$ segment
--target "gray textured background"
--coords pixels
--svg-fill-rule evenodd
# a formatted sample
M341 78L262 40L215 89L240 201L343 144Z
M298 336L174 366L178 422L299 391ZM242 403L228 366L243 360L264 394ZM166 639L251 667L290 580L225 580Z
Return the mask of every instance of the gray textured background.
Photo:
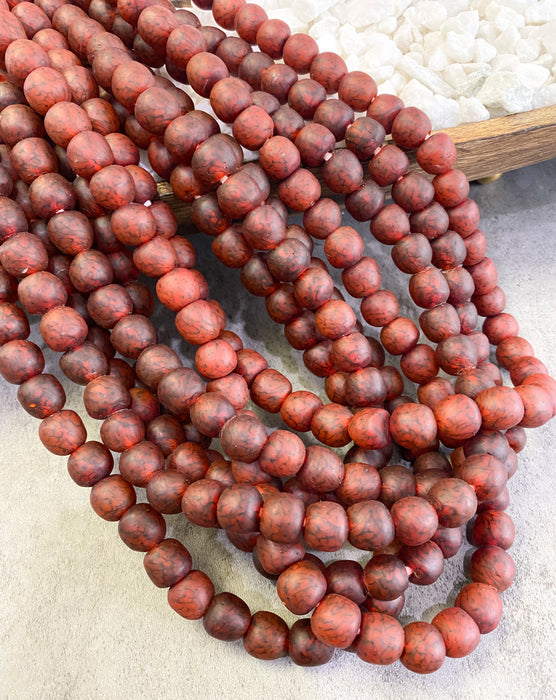
M265 664L246 655L240 643L224 644L206 636L201 624L180 619L166 604L166 592L155 588L144 573L140 554L128 550L117 537L117 525L100 520L89 508L88 491L75 485L66 473L65 460L45 452L37 437L38 424L18 406L15 387L0 384L0 496L0 697L12 698L298 698L526 698L556 698L553 651L556 640L554 530L556 423L528 432L528 445L519 460L519 470L510 483L512 501L508 511L516 523L517 535L511 552L517 563L516 583L503 596L505 613L501 624L467 660L447 660L441 670L432 676L417 677L398 664L384 669L366 665L351 654L340 652L326 668L302 669L285 659ZM474 186L472 193L480 205L491 256L498 265L501 285L507 293L507 309L518 318L522 334L533 343L537 356L556 374L555 326L556 322L556 161L514 172L487 186ZM195 236L201 265L218 297L223 296L234 328L271 359L271 366L288 371L295 388L319 387L266 318L262 300L249 300L239 287L238 274L211 260L207 241ZM205 569L219 588L243 596L253 610L268 609L286 615L272 584L254 572L248 555L234 551L219 532L198 530L175 515L169 519L169 534L182 538L194 557L194 566ZM413 587L408 596L406 621L412 615L430 620L441 604L451 604L465 577L464 553L447 563L445 572L436 585L423 590ZM384 261L385 285L403 291L406 308L412 308L405 289L407 282L363 227L368 253ZM80 407L80 394L75 389L68 398L70 407ZM98 437L98 425L88 420L89 439ZM162 338L169 323L167 316L158 316ZM363 559L360 552L351 550L346 556Z

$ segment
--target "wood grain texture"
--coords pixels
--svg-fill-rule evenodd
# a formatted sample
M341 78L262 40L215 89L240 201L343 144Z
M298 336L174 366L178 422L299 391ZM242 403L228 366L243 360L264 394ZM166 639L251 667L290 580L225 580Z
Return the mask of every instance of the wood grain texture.
M458 155L456 166L464 172L469 180L477 180L545 161L556 157L556 105L552 106L474 123L465 124L443 130L450 135L457 147ZM187 221L190 217L190 204L181 201L175 197L169 184L161 181L158 186L159 197L172 207L179 221ZM416 162L414 154L410 154L411 170L421 170ZM332 194L328 188L323 185L323 195L328 197ZM367 172L367 161L363 168Z

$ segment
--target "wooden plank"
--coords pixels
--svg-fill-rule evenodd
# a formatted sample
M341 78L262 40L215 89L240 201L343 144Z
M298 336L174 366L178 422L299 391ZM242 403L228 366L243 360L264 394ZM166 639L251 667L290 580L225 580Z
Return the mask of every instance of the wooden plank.
M475 123L466 124L444 130L455 142L458 152L456 167L460 168L470 180L481 179L551 159L556 157L556 105ZM159 197L172 207L179 221L189 220L191 205L180 200L175 197L169 184L161 181L158 185ZM420 170L413 154L410 158L412 170ZM323 184L323 196L329 196L334 194ZM366 173L369 161L363 164Z
M469 179L473 180L524 167L556 157L556 105L470 124L466 124L445 130L452 138L458 149L457 167L464 171Z

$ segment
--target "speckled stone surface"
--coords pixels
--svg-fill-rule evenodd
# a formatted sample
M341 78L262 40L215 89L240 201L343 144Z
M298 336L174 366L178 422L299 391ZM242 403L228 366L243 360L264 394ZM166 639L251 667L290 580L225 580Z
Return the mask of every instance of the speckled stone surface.
M166 604L166 592L153 586L142 567L142 555L126 548L117 535L117 524L100 520L90 509L88 489L77 487L67 474L65 459L46 453L37 436L38 422L25 413L16 400L16 386L0 385L0 491L3 503L0 533L0 698L160 698L317 698L321 700L345 698L547 698L556 696L553 650L556 623L554 506L556 495L556 422L528 432L528 445L519 458L519 469L510 482L511 503L508 510L518 530L511 552L517 563L516 583L503 594L504 616L498 629L482 638L480 646L466 659L448 659L433 676L417 677L398 663L385 668L366 665L353 654L339 651L327 666L313 669L299 668L286 659L265 663L246 655L240 642L223 643L208 636L201 623L183 620ZM556 374L556 253L554 230L556 219L556 160L508 174L488 186L473 186L472 195L478 201L489 244L488 253L498 265L500 279L507 296L507 309L519 320L522 335L532 342L538 357ZM285 370L296 389L320 387L266 317L263 299L250 299L240 288L238 271L230 271L212 259L207 239L197 235L192 240L199 249L200 265L231 318L231 328L249 337L249 345L264 352L273 368ZM249 555L234 550L222 533L187 525L181 516L168 516L168 536L182 540L193 556L193 567L205 569L218 588L242 596L253 611L264 609L279 613L290 623L295 619L280 603L274 585L254 572ZM443 605L452 603L463 582L469 556L459 555L449 561L437 584L425 589L410 589L402 623L416 618L430 621ZM367 226L358 227L366 242L366 254L377 257L391 289L403 289L402 312L414 309L406 289L408 279L394 269L387 251L369 238ZM67 406L82 411L79 389L71 389ZM98 422L86 420L90 440L98 437ZM193 355L178 338L172 345L190 359ZM164 338L169 316L156 316ZM357 550L349 549L346 556L366 561ZM47 366L60 373L47 352ZM268 423L278 426L280 420L273 416ZM32 339L38 338L35 320Z

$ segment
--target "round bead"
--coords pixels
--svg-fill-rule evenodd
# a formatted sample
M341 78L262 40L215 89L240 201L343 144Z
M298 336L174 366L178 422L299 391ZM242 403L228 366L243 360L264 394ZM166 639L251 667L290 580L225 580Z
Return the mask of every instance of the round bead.
M245 533L258 531L259 519L259 514L262 504L262 499L257 489L253 486L246 484L237 484L224 490L220 496L217 507L217 519L220 526L227 531Z
M91 491L90 498L91 505L96 514L105 520L114 522L119 520L131 506L135 505L136 495L134 488L124 480L121 476L116 474L104 478L94 484Z
M280 409L280 414L282 419L287 426L299 432L305 432L310 430L312 419L314 415L322 406L322 402L319 397L310 392L302 391L297 391L290 394L284 401Z
M328 235L340 227L342 219L342 213L337 203L330 199L326 198L321 198L314 206L305 211L303 218L303 224L307 232L316 239L326 239Z
M263 660L273 660L287 655L288 651L288 644L289 632L287 624L278 616L273 613L265 611L259 611L253 615L249 627L244 636L243 644L245 649L250 655Z
M96 483L109 475L113 467L113 459L111 454L107 448L101 443L94 441L90 441L85 443L79 447L69 456L67 466L69 475L78 485L92 487Z
M323 598L327 590L327 584L326 577L316 564L307 560L303 560L294 563L281 573L277 581L277 593L284 605L292 612L297 615L304 615L310 612Z
M481 413L484 428L495 430L506 430L519 424L523 417L524 413L523 403L518 392L509 387L496 387L487 388L477 394L475 399Z
M374 155L369 164L369 175L379 186L384 187L394 184L408 172L409 164L409 159L405 153L394 145L388 144L382 148Z
M48 255L44 246L36 236L30 233L21 232L23 233L17 233L4 242L0 248L0 262L4 268L5 272L16 277L24 277L46 269L48 262Z
M272 137L274 124L271 118L264 110L257 106L253 105L243 110L242 112L234 117L233 130L234 137L241 145L249 150L259 150L265 143L268 139Z
M10 302L0 302L0 346L12 340L24 340L30 335L30 329L28 321L24 311ZM27 302L27 295L21 294L24 279L19 284L17 291ZM23 307L28 313L32 313L28 308L28 303L23 303L20 297L20 302ZM35 274L26 279L30 279L32 285Z
M382 549L390 545L395 535L395 528L389 512L385 505L375 500L364 500L350 506L347 511L349 527L349 541L353 546L363 550L374 551Z
M453 166L456 160L457 152L454 144L452 140L447 134L440 132L433 135L418 146L416 155L417 161L423 170L434 175L448 172Z
M367 564L364 569L364 579L366 588L371 596L380 600L393 600L401 595L407 588L409 584L408 577L405 566L396 556L388 554L375 554Z
M334 593L342 595L360 605L366 600L367 594L363 579L363 570L360 564L353 560L338 560L329 564L326 569L326 577L328 581L328 593Z
M188 575L191 570L192 561L189 553L185 547L177 540L169 538L163 540L148 551L143 561L145 569L150 579L157 587L164 588L173 586L183 579Z
M100 429L101 437L106 446L113 451L122 452L139 442L144 438L145 432L145 428L141 419L130 410L122 410L113 413L105 419Z
M67 102L71 101L71 92L68 84L64 77L55 69L46 66L34 69L27 77L23 85L23 90L26 98L30 106L41 115L45 115L52 106L58 102L66 101Z
M324 406L314 414L311 424L311 430L316 438L321 442L332 447L340 447L349 443L350 438L349 429L352 418L352 414L349 409L339 404L332 403Z
M506 590L512 584L515 574L515 564L512 558L502 548L495 546L488 545L479 548L473 554L471 560L471 577L474 582L484 583L494 587L499 592Z
M220 320L216 312L209 302L200 299L191 303L182 309L176 316L175 322L179 333L188 342L194 345L201 345L217 338L221 329Z
M388 429L389 416L388 412L380 408L364 408L355 414L348 424L349 435L354 442L359 446L368 449L380 449L386 446L390 441L390 437Z
M489 500L497 497L503 490L506 485L507 477L507 471L501 461L490 455L484 454L473 454L466 458L463 462L457 469L457 475L471 485L475 490L478 500Z
M261 469L272 476L276 476L282 478L286 478L295 475L299 470L305 459L305 448L300 438L287 431L281 430L276 430L269 437L265 445L258 458Z
M218 499L226 486L214 479L204 478L189 485L184 493L181 506L184 513L188 520L193 523L202 527L216 527L218 523L216 515Z
M344 269L353 266L361 260L364 247L364 242L358 233L351 227L346 226L339 228L328 236L324 245L324 251L328 260L333 267Z
M354 642L354 648L359 658L366 662L381 665L389 665L399 659L404 649L405 639L403 626L389 615L376 612L366 612L362 615L360 632Z
M434 194L434 189L426 177L416 172L410 172L399 180L394 183L391 193L393 200L407 212L416 212L425 209L432 201Z
M427 497L429 501L434 507L437 513L440 525L450 528L460 527L471 519L477 510L477 497L472 487L461 479L447 478L441 480L432 486Z
M441 633L431 624L424 622L412 622L405 626L404 630L405 638L405 646L400 660L405 667L414 672L422 674L432 673L442 667L446 654L446 647Z
M197 351L195 357L195 365L199 373L205 378L212 379L225 376L234 370L237 364L237 359L236 354L232 347L224 341L216 339L208 342L200 347Z
M424 449L434 441L437 431L436 421L432 410L426 406L418 404L409 403L398 407L393 411L390 421L390 431L394 440L403 447L414 452L422 451Z
M57 379L51 375L47 374L37 374L32 376L19 385L17 396L19 401L23 408L32 416L38 418L45 418L61 410L65 403L66 398L63 388ZM18 358L21 357L18 350ZM0 364L2 362L0 353Z
M113 210L132 202L135 196L135 188L133 179L129 172L123 166L117 165L108 165L94 174L91 178L90 183L90 190L92 195L99 204L106 209Z
M483 511L476 518L473 525L473 541L478 546L482 546L491 545L500 547L505 550L509 549L513 542L515 534L515 528L511 519L503 511Z
M272 576L278 576L292 564L304 558L305 551L301 540L290 544L278 544L266 539L263 535L258 535L256 546L256 551L262 567L266 573Z
M39 427L39 437L44 446L52 453L58 455L68 455L73 452L85 442L87 433L80 417L74 411L68 410L61 410L43 419Z
M316 637L321 641L332 646L340 648L346 648L351 645L357 634L361 623L361 612L359 608L354 602L343 596L332 593L326 596L317 607L311 618L311 628Z
M310 77L318 82L322 84L328 94L333 94L337 92L341 80L348 72L346 64L342 58L332 52L322 52L313 59L310 68Z
M142 503L131 506L121 517L118 526L118 531L121 538L126 545L132 550L145 552L150 550L164 539L166 529L166 525L163 516L147 504Z
M535 385L529 377L526 384L516 387L516 391L519 395L524 407L524 416L518 425L527 428L538 427L550 420L556 411L556 405L554 398L556 395L547 382L543 385L541 384Z
M455 605L463 609L474 621L478 627L481 634L485 634L494 630L498 625L502 616L502 602L499 595L494 587L485 583L475 582L465 585L456 598Z
M290 208L296 211L304 211L312 206L320 198L321 192L321 187L316 177L310 171L300 168L298 170L281 182L278 188L278 194L281 200Z
M323 501L307 506L303 535L306 545L310 548L319 551L337 551L342 547L347 539L348 531L348 520L343 507L336 503Z
M290 657L295 664L302 666L318 666L326 663L332 658L334 651L334 647L321 641L314 634L311 627L311 623L309 619L300 619L295 622L290 630L289 651Z
M433 536L438 526L438 517L434 508L424 499L415 496L410 496L397 501L392 505L391 512L398 540L404 545L417 546L425 543Z
M469 192L469 183L464 173L456 168L435 176L433 180L433 186L435 190L435 199L444 207L454 207L464 201Z
M480 411L476 403L468 397L463 395L453 395L442 399L435 407L434 412L438 427L438 437L446 444L453 446L460 443L476 434L481 426L482 418Z
M325 447L313 445L307 448L305 460L297 476L301 485L314 491L319 492L325 492L332 491L339 486L342 481L344 470L344 466L339 457L333 452Z
M171 586L168 591L168 601L173 610L184 618L193 620L200 619L205 615L209 608L214 597L214 586L206 574L200 571L192 570L183 578L177 583Z

